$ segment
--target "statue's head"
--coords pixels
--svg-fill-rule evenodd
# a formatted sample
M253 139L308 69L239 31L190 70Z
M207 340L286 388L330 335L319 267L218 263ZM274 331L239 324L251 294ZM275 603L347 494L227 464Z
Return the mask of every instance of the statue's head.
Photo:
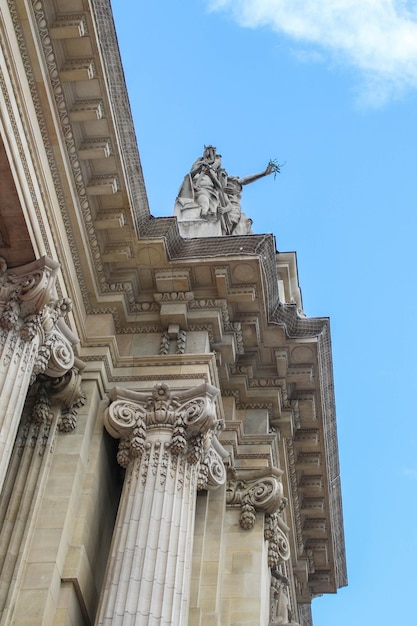
M216 155L216 147L210 145L208 146L204 146L204 150L203 157L212 162L214 162Z

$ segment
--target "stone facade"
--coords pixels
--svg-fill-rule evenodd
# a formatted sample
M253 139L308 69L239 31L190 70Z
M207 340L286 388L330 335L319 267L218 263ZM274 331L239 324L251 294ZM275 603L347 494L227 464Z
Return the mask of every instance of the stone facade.
M31 626L143 625L212 626L310 626L312 599L347 584L333 387L330 331L328 318L308 318L303 314L295 253L277 253L272 235L240 234L236 220L217 234L200 232L198 238L187 239L187 228L177 216L154 219L150 215L116 39L109 0L5 0L0 7L0 552L0 625Z

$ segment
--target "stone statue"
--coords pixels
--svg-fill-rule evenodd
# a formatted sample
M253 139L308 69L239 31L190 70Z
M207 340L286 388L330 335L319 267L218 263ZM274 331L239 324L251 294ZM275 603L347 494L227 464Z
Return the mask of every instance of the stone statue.
M297 622L292 622L292 614L289 593L289 580L284 576L275 570L271 570L271 604L270 621L269 626L300 626Z
M251 225L253 221L242 212L240 203L243 186L270 174L280 172L280 167L275 161L270 161L264 171L241 178L236 176L229 176L226 170L222 168L221 157L213 146L205 146L203 156L197 159L184 179L177 196L174 213L178 219L180 234L185 237L233 235L241 235L252 234Z

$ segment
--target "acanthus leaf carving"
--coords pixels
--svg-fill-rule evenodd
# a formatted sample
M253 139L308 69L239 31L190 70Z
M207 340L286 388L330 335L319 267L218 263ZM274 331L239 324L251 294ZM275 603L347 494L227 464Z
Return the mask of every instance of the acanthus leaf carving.
M38 260L18 268L14 268L13 272L7 270L6 262L0 257L0 279L1 283L0 298L0 326L10 332L16 332L25 343L37 342L37 350L31 380L32 384L39 374L45 373L52 377L59 377L72 368L74 361L73 346L78 340L65 323L62 317L70 312L72 305L69 297L57 300L55 296L55 286L56 276L59 266L57 262L47 257L43 257Z
M183 354L185 353L187 338L187 333L184 329L179 328L177 335L176 348L176 354ZM171 335L167 332L162 333L159 351L159 355L165 355L169 354L171 342Z
M149 393L115 388L110 393L110 404L105 412L104 419L105 427L112 436L120 439L117 459L120 465L127 467L131 461L143 455L150 441L163 445L175 463L175 458L182 458L192 465L199 464L205 477L199 481L200 488L213 488L225 481L225 474L222 457L212 448L212 441L223 427L223 422L216 417L215 402L219 390L207 383L183 391L179 390L172 391L166 383L157 383ZM215 466L222 464L222 469Z

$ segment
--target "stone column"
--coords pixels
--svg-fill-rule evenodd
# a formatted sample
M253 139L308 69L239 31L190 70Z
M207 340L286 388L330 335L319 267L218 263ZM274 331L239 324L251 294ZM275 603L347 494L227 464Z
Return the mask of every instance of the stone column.
M215 400L219 390L208 384L203 384L185 391L171 391L166 384L157 384L151 393L135 392L117 388L111 394L112 402L105 416L105 425L110 434L121 439L119 446L118 462L127 469L105 582L96 624L105 626L186 625L188 620L189 590L196 496L197 488L210 488L224 483L226 477L223 463L216 449L216 433L223 425L216 419Z
M8 270L4 259L0 258L0 492L2 487L9 462L28 388L38 374L45 373L54 378L59 377L72 368L74 362L73 345L78 341L62 320L62 316L70 310L71 304L68 299L58 300L55 293L55 283L59 265L55 260L45 257L24 266Z

